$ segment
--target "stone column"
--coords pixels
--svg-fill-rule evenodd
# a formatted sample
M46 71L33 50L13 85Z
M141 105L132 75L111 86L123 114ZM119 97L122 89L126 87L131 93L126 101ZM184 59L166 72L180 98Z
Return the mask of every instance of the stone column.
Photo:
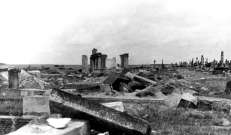
M101 59L101 57L103 56L99 55L97 59L97 69L100 70L102 69L101 64L102 57Z
M106 69L106 63L107 55L102 55L101 58L101 67L102 69Z
M97 68L98 70L98 57L95 56L94 59L94 72Z
M91 57L90 59L90 72L94 71L93 70L93 61Z
M17 69L9 69L8 72L8 76L9 88L12 89L18 89L19 85L19 70Z
M82 72L87 73L88 73L88 60L87 55L82 55Z
M128 60L129 54L127 53L120 55L121 61L121 67L124 68L128 68L128 65L129 61Z

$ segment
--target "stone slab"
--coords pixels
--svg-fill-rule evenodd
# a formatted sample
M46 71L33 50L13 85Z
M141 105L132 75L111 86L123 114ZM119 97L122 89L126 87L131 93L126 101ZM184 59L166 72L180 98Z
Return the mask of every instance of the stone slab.
M140 119L137 118L127 114L128 113L123 113L94 102L85 99L75 95L56 89L53 89L51 93L50 100L51 109L53 113L59 113L66 117L76 118L89 120L92 129L95 129L100 132L108 132L113 135L123 134L130 135L149 135L151 131L151 128L148 122L144 120Z

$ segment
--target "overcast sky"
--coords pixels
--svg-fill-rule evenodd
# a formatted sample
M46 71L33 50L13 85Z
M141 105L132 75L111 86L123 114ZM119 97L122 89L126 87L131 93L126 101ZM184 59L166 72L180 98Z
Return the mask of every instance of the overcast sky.
M92 48L98 48L99 51L108 54L108 57L116 57L119 61L119 54L127 52L130 54L130 63L135 64L146 64L153 63L154 58L159 63L163 57L165 63L169 63L188 59L199 56L203 54L210 59L219 58L220 51L224 50L226 59L231 59L231 0L2 0L0 3L0 62L12 64L81 64L81 55L84 54L90 55Z

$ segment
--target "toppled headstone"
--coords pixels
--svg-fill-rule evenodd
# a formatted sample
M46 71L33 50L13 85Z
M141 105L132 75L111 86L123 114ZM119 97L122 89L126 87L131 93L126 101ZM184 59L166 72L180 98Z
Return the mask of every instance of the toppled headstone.
M128 72L124 75L127 77L131 79L133 79L137 81L143 81L149 83L153 85L156 85L158 83L154 81L146 78L144 77L142 77L138 75L134 74L130 72Z
M180 102L178 105L178 107L189 108L197 108L197 98L196 97L189 93L186 93L182 94Z

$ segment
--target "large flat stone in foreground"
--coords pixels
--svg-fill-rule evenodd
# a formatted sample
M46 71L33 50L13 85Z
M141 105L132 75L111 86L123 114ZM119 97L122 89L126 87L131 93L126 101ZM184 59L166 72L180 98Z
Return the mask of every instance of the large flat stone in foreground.
M9 133L8 135L88 135L89 133L89 126L87 122L83 121L71 121L66 128L62 129L56 129L46 124L37 125L35 124L28 124L19 129L14 132Z

